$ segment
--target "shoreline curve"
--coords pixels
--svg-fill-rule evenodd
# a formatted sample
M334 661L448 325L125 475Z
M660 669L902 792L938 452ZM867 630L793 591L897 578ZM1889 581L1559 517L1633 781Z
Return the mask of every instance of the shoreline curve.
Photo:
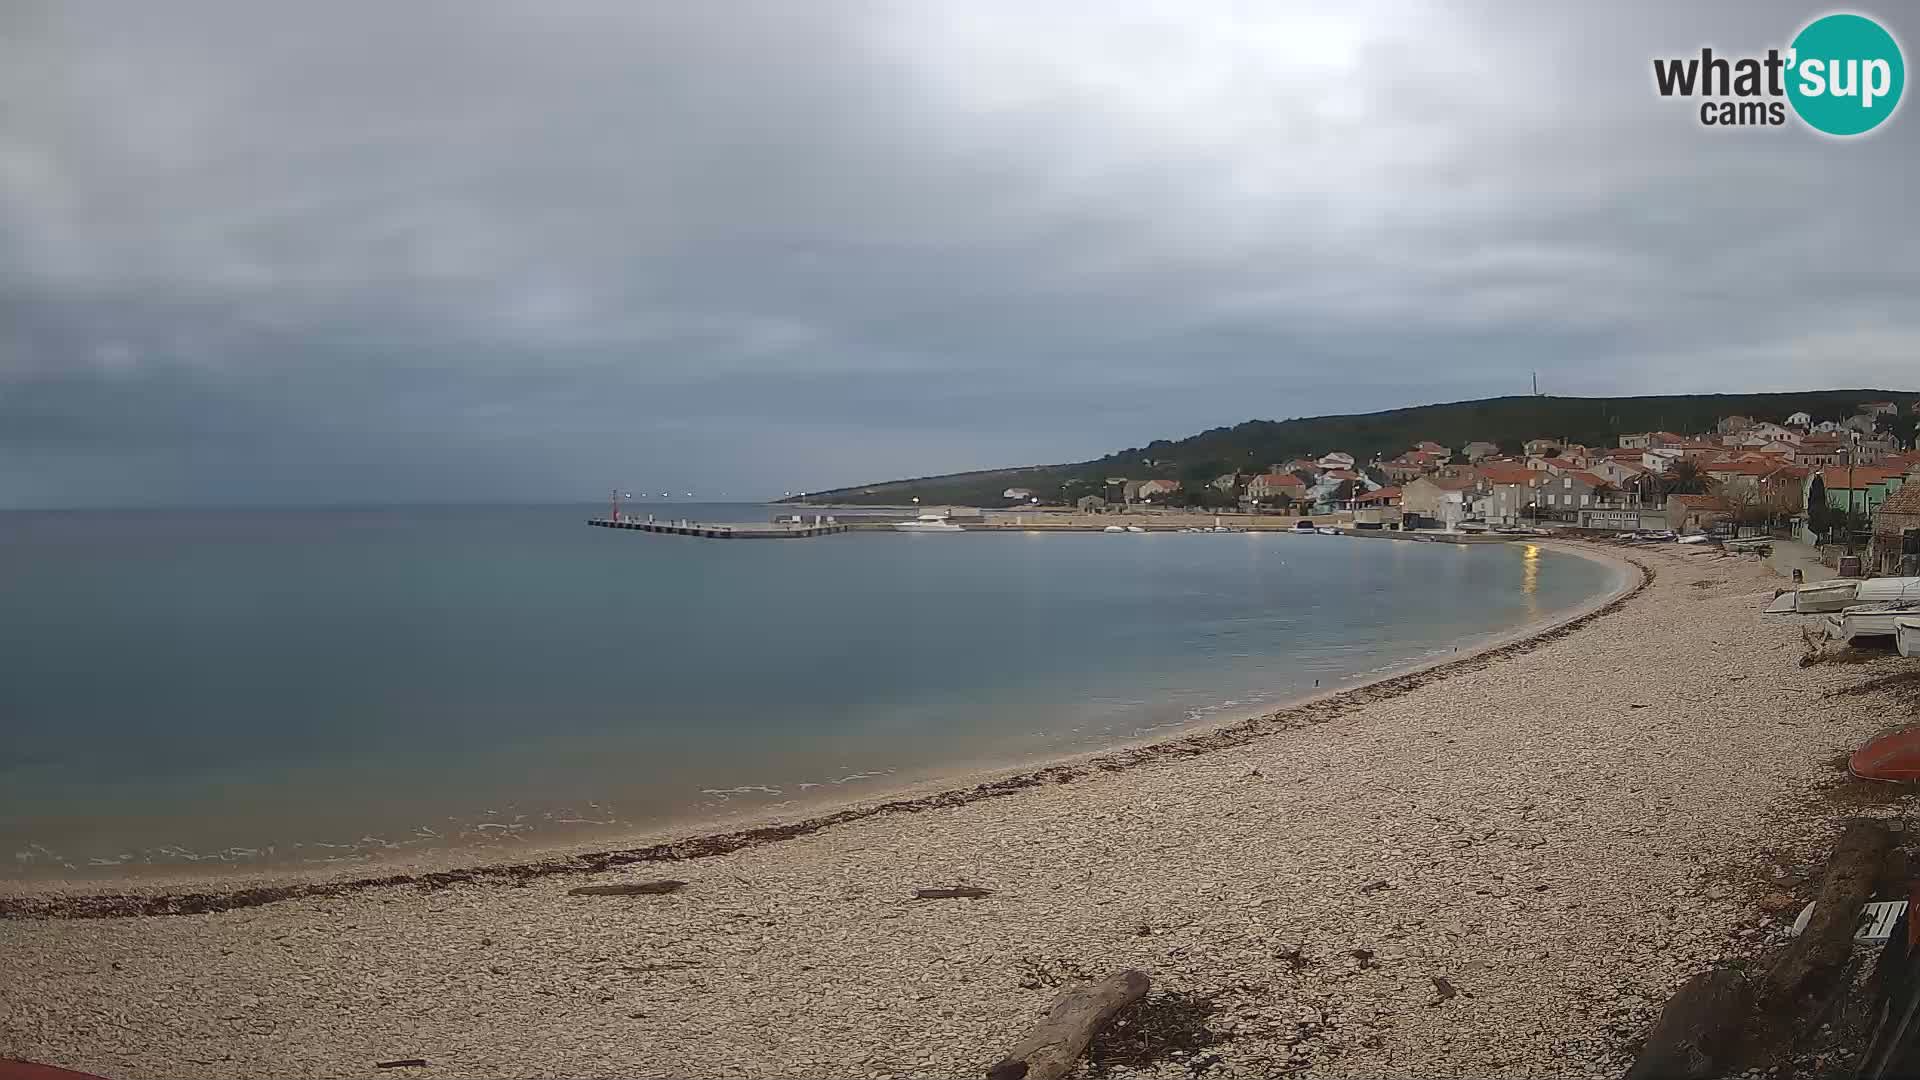
M1595 561L1611 563L1629 571L1627 583L1545 624L1490 640L1463 654L1393 672L1359 685L1305 698L1257 715L1186 732L1165 740L1058 759L979 783L912 796L860 801L795 821L705 833L633 847L550 855L544 858L446 869L306 880L291 878L278 883L192 890L166 886L122 891L45 889L0 895L0 920L84 919L211 914L301 899L331 897L371 890L412 886L427 892L467 884L518 884L560 874L591 874L645 863L674 863L714 857L790 840L870 818L945 809L1006 796L1046 784L1064 784L1161 761L1209 754L1321 723L1448 678L1487 667L1561 639L1619 609L1654 583L1657 574L1648 563L1580 541L1543 541L1540 546Z

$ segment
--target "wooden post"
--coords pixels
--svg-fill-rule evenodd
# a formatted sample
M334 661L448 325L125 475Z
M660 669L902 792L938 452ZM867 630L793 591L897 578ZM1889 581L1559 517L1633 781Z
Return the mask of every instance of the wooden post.
M1807 927L1788 947L1766 976L1762 997L1769 1010L1788 1011L1807 993L1816 992L1849 960L1860 909L1870 899L1891 844L1891 835L1884 822L1856 817L1847 821L1827 865L1826 876Z
M1144 998L1151 984L1147 975L1137 970L1127 970L1110 975L1098 982L1066 991L1056 1001L1046 1018L1002 1059L987 1070L988 1080L1056 1080L1067 1075L1095 1036L1121 1009Z

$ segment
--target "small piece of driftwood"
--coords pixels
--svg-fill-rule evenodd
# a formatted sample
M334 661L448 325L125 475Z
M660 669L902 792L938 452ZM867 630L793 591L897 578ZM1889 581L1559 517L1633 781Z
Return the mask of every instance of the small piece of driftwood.
M1652 1029L1625 1080L1704 1080L1730 1072L1731 1059L1742 1046L1742 1031L1753 1005L1752 994L1745 979L1733 970L1717 969L1690 977L1673 993Z
M1808 925L1767 973L1760 998L1771 1012L1790 1012L1805 996L1819 993L1849 960L1860 909L1870 899L1893 841L1884 822L1856 817L1847 821L1828 861L1824 880Z
M669 879L627 884L603 885L575 887L567 892L571 896L607 896L658 895L676 892L687 884L683 881Z
M412 1058L375 1062L375 1068L385 1069L429 1066L430 1062L425 1059Z
M1142 999L1151 987L1147 974L1137 970L1124 970L1091 984L1067 990L1057 999L1046 1017L1002 1059L987 1070L987 1080L1056 1080L1067 1075L1093 1039L1123 1008Z
M944 899L959 898L978 899L993 895L993 890L984 888L967 886L924 888L916 890L915 897L919 899Z

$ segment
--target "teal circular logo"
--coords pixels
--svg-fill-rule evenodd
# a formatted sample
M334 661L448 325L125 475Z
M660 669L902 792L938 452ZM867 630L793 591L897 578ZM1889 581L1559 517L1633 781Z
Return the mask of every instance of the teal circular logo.
M1866 133L1885 121L1897 108L1904 85L1904 61L1897 41L1874 20L1855 14L1830 14L1814 21L1801 30L1792 42L1787 95L1796 113L1810 126L1829 135L1850 136Z

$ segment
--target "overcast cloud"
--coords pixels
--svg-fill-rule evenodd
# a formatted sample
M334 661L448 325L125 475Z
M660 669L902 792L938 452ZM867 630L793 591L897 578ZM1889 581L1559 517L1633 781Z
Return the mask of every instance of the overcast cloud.
M1651 57L1782 45L1819 8L1801 5L1327 3L736 2L211 4L11 3L0 9L0 505L591 496L611 485L753 497L912 474L1080 458L1222 424L1524 392L1535 369L1548 391L1592 395L1920 383L1920 287L1912 190L1920 127L1910 102L1880 133L1839 143L1797 127L1715 131L1652 91ZM1920 41L1893 9L1889 28Z

